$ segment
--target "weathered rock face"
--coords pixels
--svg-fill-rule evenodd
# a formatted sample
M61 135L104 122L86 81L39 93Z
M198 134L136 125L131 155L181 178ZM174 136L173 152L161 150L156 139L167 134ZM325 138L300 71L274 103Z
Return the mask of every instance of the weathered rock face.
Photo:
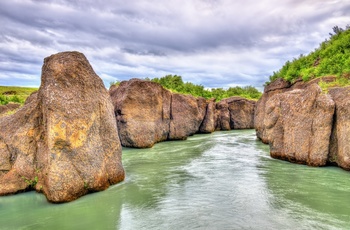
M216 108L215 99L209 99L208 102L204 119L200 127L199 132L202 133L211 133L215 131L216 115Z
M153 82L136 79L133 79L129 81L124 81L117 87L110 88L110 93L115 109L115 113L118 125L120 139L123 146L142 148L152 147L155 143L166 140L168 138L171 114L171 93L158 84Z
M0 194L5 195L29 189L34 189L45 194L48 200L52 202L65 202L73 200L89 192L100 191L124 179L124 172L121 162L121 147L113 111L113 106L101 80L95 73L83 54L76 52L64 52L45 58L42 70L42 82L38 92L32 95L27 103L14 115L0 119Z
M281 90L285 90L291 87L293 85L287 81L281 78L279 78L277 79L268 85L264 88L264 93L267 93L272 91Z
M231 98L224 99L216 104L216 108L217 112L216 117L217 121L216 122L216 130L222 130L243 129L250 129L254 128L254 116L255 106L256 102L252 100L248 100L244 98L240 97L229 97Z
M350 171L350 134L349 136L350 130L350 100L349 102L350 94L350 87L346 87L344 88L332 88L329 92L333 99L336 105L334 124L333 129L330 148L329 158L329 162Z
M190 95L174 94L172 95L171 110L171 118L169 134L169 140L184 140L189 136L194 134L198 131L201 124L204 118L205 114L205 109L206 105L202 103L205 102L205 98L204 101L200 98L197 102L197 99Z
M137 79L121 82L120 86L112 86L110 89L110 94L115 108L115 112L118 126L120 139L123 146L142 148L152 147L155 143L166 140L183 140L196 133L210 133L216 130L225 130L249 128L254 128L254 112L255 102L238 97L232 97L215 104L215 99L207 100L201 97L197 98L190 95L171 93L159 84L153 82Z
M261 98L260 98L256 104L255 108L254 121L254 127L256 130L257 137L262 140L262 142L266 144L269 143L264 122L264 121L266 114L265 109L267 101L274 95L278 94L292 90L291 88L291 84L284 80L280 78L265 87L264 92Z
M335 164L345 169L350 170L350 154L348 154L350 148L348 136L348 126L350 126L350 105L347 99L350 95L350 88L334 88L330 90L329 94L323 94L317 84L320 79L316 79L306 83L298 82L293 85L281 83L282 79L278 81L276 86L273 85L266 89L261 99L258 101L255 114L255 128L257 132L257 136L264 142L270 144L271 156L295 162L316 166L322 166L328 163ZM334 81L335 77L330 76L320 80L328 82Z
M231 129L230 120L230 112L228 108L228 104L227 101L223 100L216 104L216 130L229 130Z
M312 84L303 90L297 89L272 96L266 103L264 124L266 131L265 136L266 140L270 145L270 152L272 157L283 159L293 162L301 163L316 166L322 166L326 164L329 150L329 145L332 126L334 107L334 103L329 95L321 94L321 90L318 85Z
M203 122L205 118L207 113L208 113L207 108L208 110L208 105L210 101L211 100L206 100L206 99L202 97L198 97L197 99L198 111L198 118L200 121L200 125L198 129L197 128L197 132Z
M10 111L13 111L19 108L20 106L20 104L16 103L10 103L6 105L0 105L0 115L3 114L4 114Z
M137 79L133 79L128 81L124 81L117 87L113 86L110 90L110 94L115 108L115 112L118 126L120 139L123 146L142 148L152 147L155 143L166 140L186 139L189 136L197 132L205 116L207 104L204 98L195 98L189 95L173 94L169 91L163 88L160 84L148 81Z
M231 98L223 99L227 102L228 106L228 109L230 113L230 128L233 129L250 129L254 128L254 114L256 101L249 100L239 97L229 97Z

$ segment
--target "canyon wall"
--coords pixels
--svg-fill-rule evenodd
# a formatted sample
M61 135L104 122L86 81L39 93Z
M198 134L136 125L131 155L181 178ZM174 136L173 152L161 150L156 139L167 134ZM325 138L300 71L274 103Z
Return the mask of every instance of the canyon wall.
M350 105L347 99L350 93L350 87L329 89L329 93L322 92L317 83L320 79L317 79L306 83L299 81L294 84L290 84L280 78L266 87L263 95L257 103L255 113L255 127L258 138L270 145L270 153L272 157L312 166L323 166L329 164L337 165L345 169L350 170L350 146L349 129L350 119L349 112ZM335 78L330 77L321 79L324 81L331 81Z
M115 108L115 112L120 139L123 146L129 147L146 148L151 147L158 142L168 140L183 140L196 133L210 133L216 130L247 129L254 127L254 115L255 101L249 100L239 97L231 97L215 104L215 99L196 98L190 95L185 95L171 92L163 88L160 84L149 81L137 79L121 82L119 86L112 86L109 91Z

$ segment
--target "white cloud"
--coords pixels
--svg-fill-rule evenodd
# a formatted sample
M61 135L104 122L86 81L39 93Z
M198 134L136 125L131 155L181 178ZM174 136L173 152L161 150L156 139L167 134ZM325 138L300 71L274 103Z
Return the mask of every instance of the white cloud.
M333 26L337 25L344 27L350 20L350 2L346 0L341 1L329 0L322 1L304 0L290 0L286 1L270 0L255 1L206 0L182 1L178 0L160 1L150 1L92 0L78 1L58 0L52 1L32 0L18 0L14 1L0 1L0 20L4 22L0 28L0 84L6 84L5 76L14 78L11 84L31 84L40 82L40 72L43 58L57 52L69 50L76 50L84 53L95 70L107 84L111 81L128 79L132 77L160 77L166 74L175 74L182 75L185 81L190 81L210 87L223 87L235 85L262 85L273 71L278 70L284 62L302 53L306 54L314 49L327 37ZM31 76L31 80L20 80L22 76Z

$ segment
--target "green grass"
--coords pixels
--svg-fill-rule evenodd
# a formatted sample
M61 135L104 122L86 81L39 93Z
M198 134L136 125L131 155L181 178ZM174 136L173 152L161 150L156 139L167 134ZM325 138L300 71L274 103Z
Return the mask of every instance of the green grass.
M9 86L0 86L0 105L5 105L11 102L18 103L23 105L28 96L32 93L38 90L38 88L21 87Z
M336 25L333 29L333 33L330 33L330 38L321 43L319 47L312 52L305 56L301 54L298 58L295 58L291 61L287 61L283 67L278 71L273 73L270 77L270 81L266 83L267 85L277 79L282 78L292 83L301 78L305 81L307 81L324 76L335 76L339 79L334 83L343 86L349 85L350 81L343 77L350 74L350 26L347 26L344 30Z
M324 93L328 93L329 88L336 87L342 87L349 86L350 84L350 76L348 75L344 75L339 77L338 77L332 82L319 81L318 84L321 88Z

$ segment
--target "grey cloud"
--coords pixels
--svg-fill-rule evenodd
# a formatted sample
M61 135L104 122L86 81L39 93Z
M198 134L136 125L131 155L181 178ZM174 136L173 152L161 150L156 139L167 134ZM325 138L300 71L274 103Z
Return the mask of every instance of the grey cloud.
M272 70L277 70L280 66L259 61L258 58L272 61L280 64L292 57L312 51L325 37L331 31L333 22L341 24L349 18L350 5L349 1L338 1L338 4L331 4L329 0L321 1L304 0L292 1L265 0L257 1L253 0L237 1L224 0L162 1L151 0L147 1L95 0L76 1L60 0L50 1L35 0L31 1L1 1L0 6L0 20L4 22L0 28L0 70L9 74L21 73L17 68L4 69L2 63L13 63L13 66L18 66L22 63L40 68L44 57L56 52L68 50L76 50L84 52L99 72L120 79L132 75L141 76L143 71L149 71L153 74L176 73L193 80L201 82L208 87L229 84L242 84L250 82L254 85L264 82ZM227 68L228 62L222 62L217 50L226 50L227 59L232 60L233 67L243 64L237 61L239 56L248 57L251 53L251 61L242 67L245 74L239 75L238 68L232 68L233 74L228 74ZM213 59L209 64L200 59L201 55ZM262 56L257 57L253 54L257 49ZM329 31L325 31L325 26L329 26ZM33 75L33 70L27 72ZM149 72L143 74L149 77ZM253 77L247 77L247 73Z
M153 56L165 56L167 55L163 52L155 50L139 50L128 48L122 48L122 51L127 53L132 54L144 56L150 55Z

